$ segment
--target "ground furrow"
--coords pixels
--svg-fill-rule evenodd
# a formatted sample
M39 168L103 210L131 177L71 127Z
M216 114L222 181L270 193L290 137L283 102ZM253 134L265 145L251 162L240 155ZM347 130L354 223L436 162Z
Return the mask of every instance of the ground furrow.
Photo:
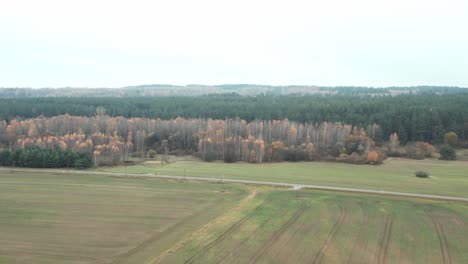
M388 250L393 227L393 219L392 217L387 215L385 219L384 230L383 234L379 242L379 247L378 252L376 258L376 263L385 263L385 261Z
M348 258L347 263L351 263L354 256L354 253L359 252L363 252L366 250L367 246L368 237L364 234L368 228L369 220L369 216L367 212L368 211L363 210L362 205L360 208L364 215L363 220L360 227L358 232L353 242L353 247L351 252ZM365 256L365 253L360 255Z
M304 206L301 208L290 218L288 220L273 236L269 238L263 246L259 249L255 255L251 258L250 263L255 263L268 252L269 249L275 244L288 228L292 225L302 216L306 209L306 207Z
M187 217L160 233L153 235L148 239L143 242L137 246L133 248L128 251L117 256L114 259L111 263L114 264L121 263L127 259L131 256L155 242L165 237L172 232L178 228L184 225L188 222L197 217L203 213L204 213L204 209L199 211Z
M241 250L240 250L250 239L255 238L259 231L261 229L270 222L271 218L270 218L259 226L245 238L234 247L230 250L231 253L226 254L219 259L218 258L217 263L222 263L229 257L237 256Z
M265 206L269 204L270 201L265 201L251 212L233 225L225 231L219 236L189 258L186 262L187 263L192 263L198 259L202 254L206 252L213 247L224 240L227 237L235 231L245 222L262 210Z
M437 234L439 242L441 252L444 264L450 264L452 263L451 256L446 236L442 226L438 220L427 210L425 210L426 214L428 215L432 222Z
M340 213L338 218L328 236L315 256L312 262L313 263L320 263L323 261L324 255L327 249L334 240L344 221L346 216L346 213L343 207L339 206L340 210Z

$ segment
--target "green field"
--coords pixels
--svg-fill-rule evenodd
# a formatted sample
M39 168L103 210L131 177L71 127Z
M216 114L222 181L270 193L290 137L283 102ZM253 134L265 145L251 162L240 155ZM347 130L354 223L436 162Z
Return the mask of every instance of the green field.
M103 171L139 173L153 173L169 175L182 175L218 178L222 177L236 179L280 182L321 185L379 190L407 192L465 197L468 197L468 161L443 161L431 159L424 160L390 159L380 166L362 165L354 165L338 163L314 162L301 162L293 163L289 162L268 164L258 164L238 163L230 164L214 162L187 161L181 160L162 166L149 161L133 166L108 167L98 168ZM430 174L432 178L424 179L416 178L414 173L419 170L424 170Z
M464 204L452 204L363 196L316 191L273 191L260 193L256 199L245 209L228 218L181 248L159 261L170 263L182 262L191 263L468 263L468 206Z
M202 183L169 181L156 179L37 173L0 173L0 263L344 263L468 263L468 203L454 203L307 190L297 191L230 184L225 185Z
M141 263L147 259L162 252L186 235L200 227L237 204L239 200L247 194L247 189L230 184L226 192L221 193L218 185L210 184L189 184L158 180L142 179L131 179L96 176L83 176L12 173L0 172L0 263Z

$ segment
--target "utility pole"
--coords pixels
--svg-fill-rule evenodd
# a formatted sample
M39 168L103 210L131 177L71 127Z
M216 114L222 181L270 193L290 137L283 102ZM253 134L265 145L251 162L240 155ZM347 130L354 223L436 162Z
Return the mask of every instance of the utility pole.
M221 177L221 182L223 190L222 189L223 194L225 191L225 187L223 179L224 177L224 172Z

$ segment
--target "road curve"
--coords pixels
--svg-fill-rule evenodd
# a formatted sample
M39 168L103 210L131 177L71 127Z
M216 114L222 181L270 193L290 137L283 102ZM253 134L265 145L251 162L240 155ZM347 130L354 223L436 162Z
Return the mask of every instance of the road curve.
M67 173L74 174L97 175L102 175L126 177L135 177L158 178L162 179L185 180L195 181L214 182L236 183L260 185L265 185L277 187L284 187L296 189L310 189L357 193L368 194L391 196L405 197L436 200L451 201L468 202L468 198L436 195L398 192L379 190L364 189L341 187L317 185L275 182L233 179L184 176L178 176L150 174L121 173L109 172L87 171L55 169L33 169L21 168L1 167L0 171L19 172L42 173L61 173L59 174Z

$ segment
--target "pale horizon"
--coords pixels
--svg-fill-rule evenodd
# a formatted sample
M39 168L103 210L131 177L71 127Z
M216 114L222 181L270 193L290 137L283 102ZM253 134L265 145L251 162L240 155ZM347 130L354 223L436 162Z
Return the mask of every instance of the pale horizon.
M208 0L196 1L89 1L69 2L53 0L37 1L20 0L16 1L2 1L0 5L0 87L60 88L69 87L115 88L151 84L187 85L254 84L280 86L292 85L382 87L403 86L445 86L468 87L468 35L465 30L468 26L468 2L455 0L443 1L378 1L364 0L352 1L239 1L231 2Z

